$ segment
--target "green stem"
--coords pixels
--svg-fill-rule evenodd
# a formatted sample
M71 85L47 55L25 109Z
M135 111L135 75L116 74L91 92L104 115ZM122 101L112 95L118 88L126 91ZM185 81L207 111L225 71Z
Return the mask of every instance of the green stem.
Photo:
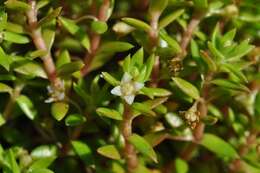
M13 92L10 97L7 103L3 113L3 117L4 117L6 121L10 119L11 117L14 106L15 106L16 98L20 96L20 95L22 88L23 90L24 84L17 84L14 89Z

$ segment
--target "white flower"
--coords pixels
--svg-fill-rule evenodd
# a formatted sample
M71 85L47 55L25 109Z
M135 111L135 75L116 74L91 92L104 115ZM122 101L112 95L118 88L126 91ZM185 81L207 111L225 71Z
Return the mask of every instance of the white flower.
M52 85L47 86L48 95L50 96L49 98L45 100L45 103L49 103L59 101L61 101L65 99L65 85L63 80L61 83L61 88L60 86L59 90L55 89Z
M142 83L136 82L132 80L132 76L127 73L124 73L123 77L119 86L114 87L111 91L111 93L117 96L121 96L128 104L132 104L134 100L136 94L142 87L143 89L144 84Z

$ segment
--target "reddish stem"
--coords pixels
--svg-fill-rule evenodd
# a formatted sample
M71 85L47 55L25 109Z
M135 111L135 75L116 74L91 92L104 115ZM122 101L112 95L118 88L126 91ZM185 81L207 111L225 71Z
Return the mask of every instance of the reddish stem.
M37 16L36 2L32 0L29 0L29 5L30 3L31 9L27 12L27 16L29 28L31 32L30 34L32 39L35 46L38 50L43 50L47 51L47 54L41 58L43 62L45 71L46 71L48 78L52 84L55 88L59 88L61 86L61 82L60 81L57 77L56 72L56 68L54 63L50 52L48 49L42 36L41 30L42 29L37 26L38 25Z
M124 138L125 142L124 152L124 156L126 160L127 167L127 171L130 173L134 173L138 165L138 160L136 152L134 147L128 140L129 138L132 134L132 121L133 117L131 107L126 103L124 103L124 115L122 124L121 128L122 134Z
M89 69L94 58L100 45L101 40L101 36L100 35L96 33L92 33L90 42L91 46L90 48L90 52L87 52L84 58L85 65L84 66L81 70L82 77L88 74L90 69ZM100 8L97 16L98 20L103 21L103 22L107 21L107 12L109 8L110 2L109 0L104 0L103 3Z

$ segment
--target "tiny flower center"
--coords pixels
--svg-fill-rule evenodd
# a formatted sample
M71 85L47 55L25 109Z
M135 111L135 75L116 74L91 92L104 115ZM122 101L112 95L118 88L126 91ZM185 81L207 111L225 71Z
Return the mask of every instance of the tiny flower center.
M135 87L133 83L131 82L126 82L128 83L123 83L121 86L121 91L123 95L128 96L126 95L131 95L135 93Z

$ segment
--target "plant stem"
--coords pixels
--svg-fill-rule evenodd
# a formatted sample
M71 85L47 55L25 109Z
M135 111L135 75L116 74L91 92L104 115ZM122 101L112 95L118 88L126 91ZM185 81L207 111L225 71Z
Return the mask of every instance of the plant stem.
M16 100L17 96L18 98L20 94L22 89L23 89L24 85L22 84L17 84L14 88L13 92L10 97L7 103L3 113L3 116L6 121L9 120L12 114L13 109L15 105Z
M197 11L193 14L192 18L182 36L181 45L181 53L178 54L175 58L182 60L184 59L187 54L187 49L192 38L193 34L195 30L199 24L204 15L204 12Z
M134 147L128 140L129 138L132 134L132 124L133 116L131 108L127 103L124 103L124 112L122 124L121 128L122 134L124 138L125 143L124 152L124 156L126 160L127 167L127 171L130 173L133 173L137 167L138 165L138 160L136 152Z
M38 24L37 16L36 1L32 0L28 0L29 4L30 4L31 8L26 14L27 14L28 23L31 37L35 46L38 50L42 50L47 51L47 54L42 57L41 58L43 62L44 68L51 83L54 88L58 89L62 86L61 82L59 78L57 78L56 72L56 68L54 63L50 52L48 49L42 36L41 29L41 28L37 26Z
M203 137L205 126L205 125L201 120L198 125L196 127L193 133L194 139L195 140L186 147L184 149L180 154L180 157L184 160L189 161L192 157L192 155L195 149L197 148L198 144ZM198 108L199 113L200 111L200 119L206 116L207 116L208 110L208 96L210 87L209 82L213 77L213 73L210 72L206 77L204 83L202 90L202 95L199 101ZM166 167L164 172L167 173L171 173L175 166L175 161L171 161Z
M157 46L158 42L158 22L160 15L159 13L153 13L151 17L151 19L150 23L151 29L149 33L150 45L152 51L154 51ZM160 58L157 54L155 58L155 63L154 63L152 72L150 86L153 87L157 87L158 83L159 79L158 81L160 70Z
M153 49L152 50L157 46L158 40L158 22L160 15L160 13L153 13L151 17L150 23L151 29L149 33L150 43L151 45L149 46Z
M252 146L254 146L254 144L258 141L256 140L259 133L257 130L251 130L249 135L248 135L246 139L246 143L240 146L239 148L239 152L240 158L241 158L246 155ZM229 166L230 171L231 173L246 172L246 170L244 170L244 168L242 164L243 160L238 158L238 159L233 160Z
M202 90L202 96L200 100L200 102L198 106L198 110L200 113L200 119L205 118L203 117L207 116L208 110L208 95L210 87L209 82L212 79L213 75L214 74L210 73L206 76ZM197 146L197 142L201 142L200 141L203 137L205 126L205 125L201 120L195 129L193 135L194 135L194 139L196 143L191 143L188 147L184 149L181 155L184 160L190 160L193 152L196 148Z
M91 37L90 44L90 52L87 52L84 58L85 65L84 66L81 70L81 75L83 76L87 75L90 71L89 70L91 64L97 52L100 45L101 40L101 36L99 34L92 32ZM110 2L109 0L103 0L103 4L101 6L99 10L99 15L98 13L97 19L104 22L107 21L107 12L109 8Z

